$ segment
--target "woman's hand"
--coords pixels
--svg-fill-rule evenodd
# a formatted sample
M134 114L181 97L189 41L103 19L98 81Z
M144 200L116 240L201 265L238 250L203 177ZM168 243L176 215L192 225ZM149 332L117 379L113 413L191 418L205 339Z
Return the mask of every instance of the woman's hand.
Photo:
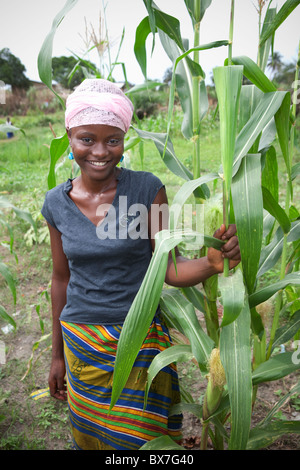
M64 359L53 359L52 362L48 381L50 390L50 395L55 398L59 400L67 400L66 386L65 377L65 373L66 371Z
M214 237L227 242L223 246L220 251L213 248L209 248L207 254L208 260L215 269L219 272L223 272L224 261L225 257L229 259L229 268L231 269L237 266L241 260L240 251L238 240L236 233L236 225L229 225L227 231L223 223L222 226L214 233Z

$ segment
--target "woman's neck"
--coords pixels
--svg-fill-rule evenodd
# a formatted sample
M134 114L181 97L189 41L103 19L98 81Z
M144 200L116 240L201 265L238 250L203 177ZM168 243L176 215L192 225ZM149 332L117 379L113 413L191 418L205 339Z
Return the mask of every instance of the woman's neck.
M117 186L117 177L121 169L115 168L115 171L111 177L107 179L103 180L93 180L87 176L83 173L78 177L76 182L77 190L79 190L83 193L90 196L90 197L97 196L102 193Z

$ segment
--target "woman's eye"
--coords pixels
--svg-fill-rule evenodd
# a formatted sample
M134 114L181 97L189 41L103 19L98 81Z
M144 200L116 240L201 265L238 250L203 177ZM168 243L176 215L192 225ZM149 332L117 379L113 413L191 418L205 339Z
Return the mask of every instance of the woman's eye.
M119 139L111 139L107 142L111 145L118 145L120 141Z
M92 139L87 137L85 137L81 139L83 141L81 142L87 143L91 143L92 141Z

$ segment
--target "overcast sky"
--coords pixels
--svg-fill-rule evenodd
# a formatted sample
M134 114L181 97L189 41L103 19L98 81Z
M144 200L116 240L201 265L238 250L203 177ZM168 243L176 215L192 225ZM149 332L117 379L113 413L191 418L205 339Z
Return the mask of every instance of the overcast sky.
M37 57L44 39L51 28L53 19L65 4L64 0L0 0L0 49L6 47L19 58L26 68L26 75L33 80L39 80L37 65ZM142 0L106 0L106 18L109 38L113 46L111 52L114 61L123 28L125 26L125 36L119 60L125 63L129 81L136 84L145 81L135 58L133 50L136 27L147 14ZM99 14L103 4L103 0L80 0L66 16L58 28L55 38L53 52L53 56L70 55L74 52L82 56L86 49L81 36L85 36L85 18L88 25L92 24L97 32L99 27ZM256 61L258 38L258 17L255 7L257 0L235 0L235 10L233 55L247 55ZM200 43L204 44L213 41L228 38L230 5L231 0L212 0L212 4L208 9L201 24ZM296 60L300 35L300 6L298 6L278 30L275 37L275 50L281 53L285 61ZM165 12L180 19L182 37L192 38L192 25L183 0L156 0L156 4ZM152 59L148 61L148 78L161 80L166 70L171 64L166 54L160 46L158 37L157 44ZM222 64L227 55L227 48L223 47L216 50L202 52L200 62L208 78L213 67ZM121 81L124 76L119 66L115 71L114 78ZM273 0L273 4L279 10L285 0ZM98 66L99 62L96 55L91 54L88 58ZM151 42L149 38L149 49Z

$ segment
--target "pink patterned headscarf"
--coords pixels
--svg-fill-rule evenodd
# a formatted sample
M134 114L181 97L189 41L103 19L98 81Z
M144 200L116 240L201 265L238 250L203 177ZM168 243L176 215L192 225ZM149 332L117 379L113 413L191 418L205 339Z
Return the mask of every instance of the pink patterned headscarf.
M133 106L131 102L121 90L118 86L113 83L103 79L87 79L82 82L68 98L66 102L65 125L67 129L83 125L98 124L108 125L120 128L126 133L129 129L133 113Z

